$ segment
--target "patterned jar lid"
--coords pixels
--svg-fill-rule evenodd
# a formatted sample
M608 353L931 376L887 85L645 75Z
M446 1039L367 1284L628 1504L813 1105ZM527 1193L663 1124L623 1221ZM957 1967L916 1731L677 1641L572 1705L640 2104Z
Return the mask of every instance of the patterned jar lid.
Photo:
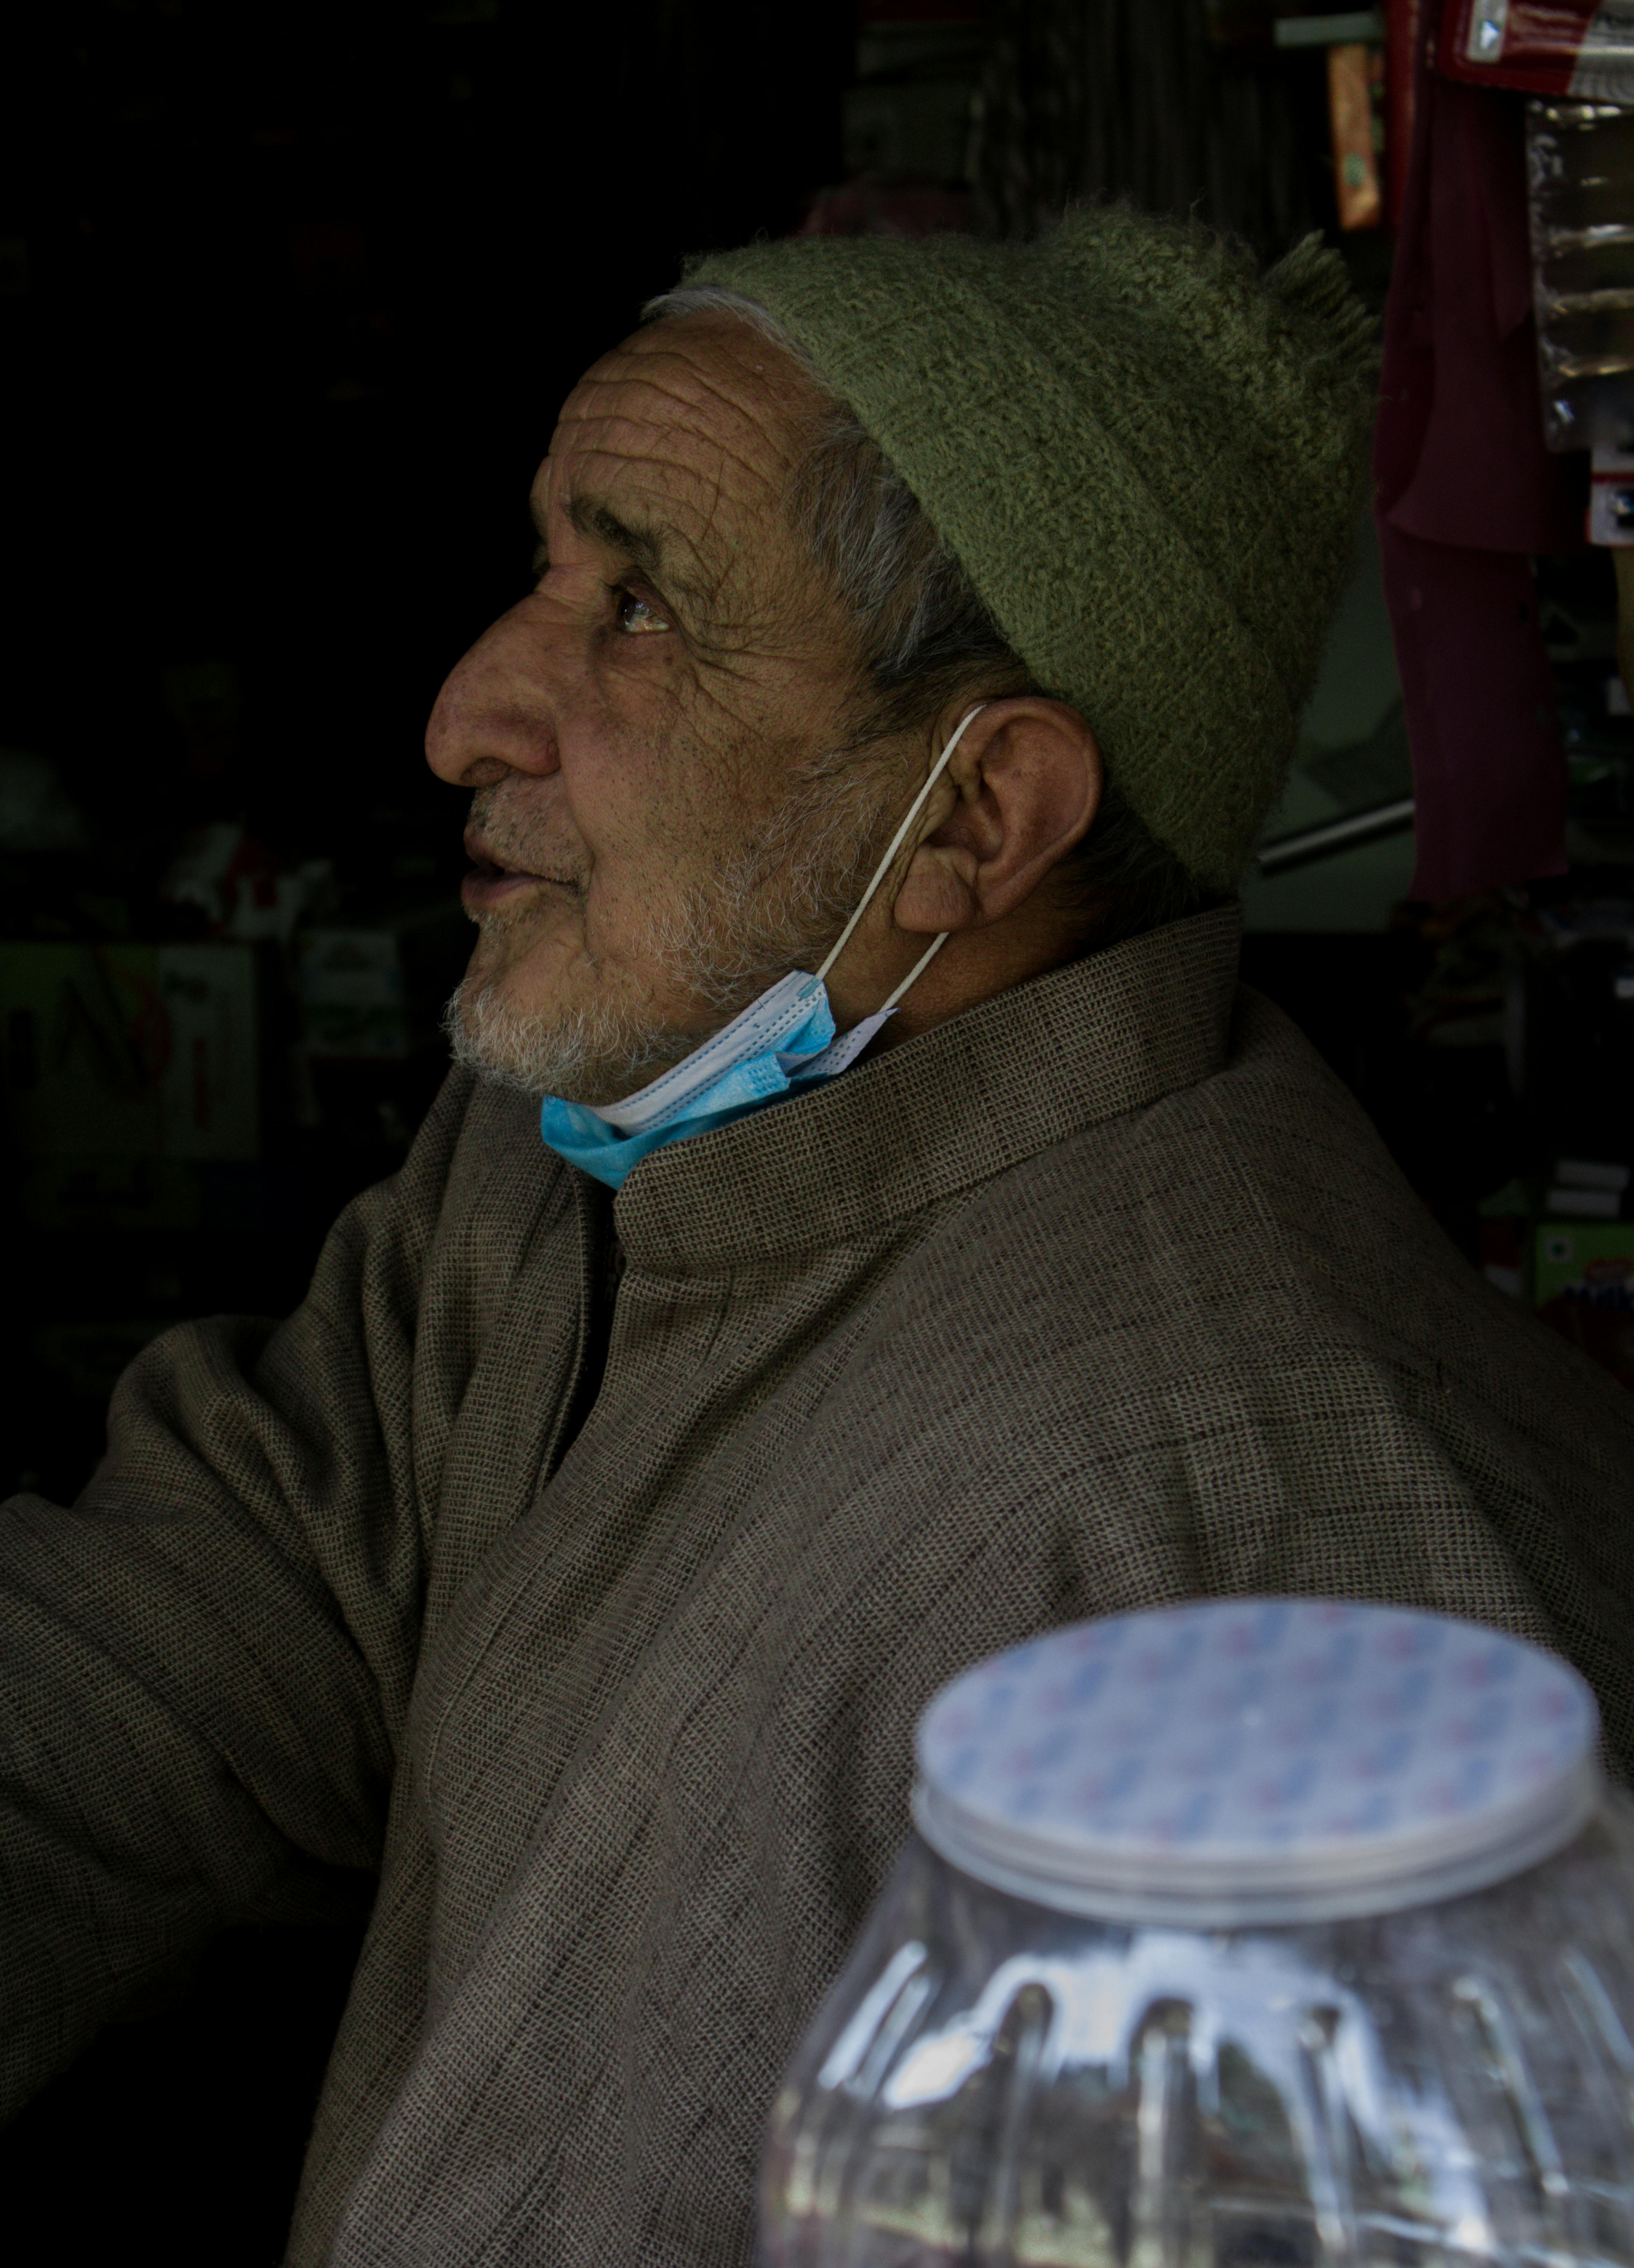
M946 1686L925 1711L918 1730L915 1819L926 1841L963 1872L1052 1906L1120 1920L1229 1926L1380 1911L1464 1894L1535 1865L1579 1834L1601 1800L1597 1709L1585 1682L1554 1655L1483 1626L1419 1612L1314 1599L1206 1602L1069 1626L983 1662Z

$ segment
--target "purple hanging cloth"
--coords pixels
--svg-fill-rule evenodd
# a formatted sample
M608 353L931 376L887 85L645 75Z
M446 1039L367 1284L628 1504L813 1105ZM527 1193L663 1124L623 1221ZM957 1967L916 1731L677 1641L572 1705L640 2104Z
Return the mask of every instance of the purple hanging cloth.
M1581 503L1573 507L1570 474L1543 446L1528 252L1522 98L1449 81L1429 68L1441 5L1432 0L1422 18L1410 168L1385 324L1381 399L1373 448L1375 511L1415 776L1417 850L1414 898L1452 897L1564 872L1566 774L1549 666L1542 637L1529 556L1577 549L1583 543Z

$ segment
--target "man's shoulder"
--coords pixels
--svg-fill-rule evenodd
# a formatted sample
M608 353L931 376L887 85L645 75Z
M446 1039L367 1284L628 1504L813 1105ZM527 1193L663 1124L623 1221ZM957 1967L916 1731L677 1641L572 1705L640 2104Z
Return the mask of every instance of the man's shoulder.
M1248 1275L1257 1283L1337 1236L1340 1248L1408 1234L1426 1248L1446 1242L1347 1090L1282 1012L1246 989L1239 993L1227 1058L1218 1069L1135 1109L1086 1124L983 1182L943 1231L962 1243L977 1223L990 1255L1012 1241L1019 1250L1074 1256L1079 1271L1060 1282L1064 1299L1076 1282L1138 1278L1147 1296L1185 1295Z
M1096 1378L1101 1392L1078 1400L1088 1420L1115 1392L1150 1409L1160 1397L1182 1414L1226 1402L1331 1406L1350 1393L1408 1408L1474 1406L1522 1423L1552 1400L1634 1447L1634 1404L1479 1276L1410 1187L1354 1099L1282 1012L1246 990L1239 995L1228 1058L1218 1071L1137 1110L1086 1127L990 1179L944 1217L914 1256L902 1303L886 1302L879 1320L890 1331L915 1317L1028 1378Z

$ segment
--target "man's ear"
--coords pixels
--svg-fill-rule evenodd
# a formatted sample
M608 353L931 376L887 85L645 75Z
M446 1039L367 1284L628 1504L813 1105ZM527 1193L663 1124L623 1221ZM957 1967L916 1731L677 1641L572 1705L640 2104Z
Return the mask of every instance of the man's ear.
M1100 805L1104 773L1096 739L1081 716L1068 705L1040 696L998 698L986 704L968 727L945 775L956 797L950 812L940 794L931 806L932 827L913 854L892 909L896 928L924 934L981 928L1003 921L1026 902L1086 833ZM938 748L945 746L965 711L963 707L938 725Z

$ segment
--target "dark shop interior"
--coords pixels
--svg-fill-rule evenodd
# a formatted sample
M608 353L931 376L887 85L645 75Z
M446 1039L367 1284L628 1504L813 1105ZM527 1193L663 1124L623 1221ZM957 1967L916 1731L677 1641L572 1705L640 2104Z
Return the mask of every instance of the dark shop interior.
M66 0L12 11L0 36L0 1202L8 1294L0 1308L0 1488L70 1505L102 1454L107 1396L125 1366L173 1322L214 1312L282 1315L299 1303L327 1231L350 1198L399 1167L447 1068L441 1018L474 935L459 902L464 800L428 771L422 735L438 684L529 579L528 485L573 381L700 250L797 234L1037 236L1071 202L1120 199L1234 233L1270 261L1314 231L1338 250L1399 371L1434 352L1461 439L1381 426L1374 482L1384 534L1369 512L1286 790L1243 880L1243 978L1286 1010L1359 1100L1417 1195L1468 1263L1634 1390L1634 728L1617 609L1634 510L1573 373L1634 372L1634 316L1603 317L1590 356L1571 332L1570 278L1545 313L1550 195L1634 223L1634 114L1593 104L1598 182L1557 98L1516 81L1468 93L1467 207L1415 218L1408 197L1420 11L1241 0L632 0L611 11L527 0ZM230 1931L151 2006L136 2006L0 2135L7 2219L52 2228L55 2257L86 2261L144 2228L173 2263L275 2264L362 1926ZM1455 578L1505 577L1506 631L1399 630L1439 556ZM1454 260L1468 261L1502 375L1485 390L1435 328ZM1484 533L1461 516L1434 448L1490 453ZM1407 261L1443 295L1389 313Z

